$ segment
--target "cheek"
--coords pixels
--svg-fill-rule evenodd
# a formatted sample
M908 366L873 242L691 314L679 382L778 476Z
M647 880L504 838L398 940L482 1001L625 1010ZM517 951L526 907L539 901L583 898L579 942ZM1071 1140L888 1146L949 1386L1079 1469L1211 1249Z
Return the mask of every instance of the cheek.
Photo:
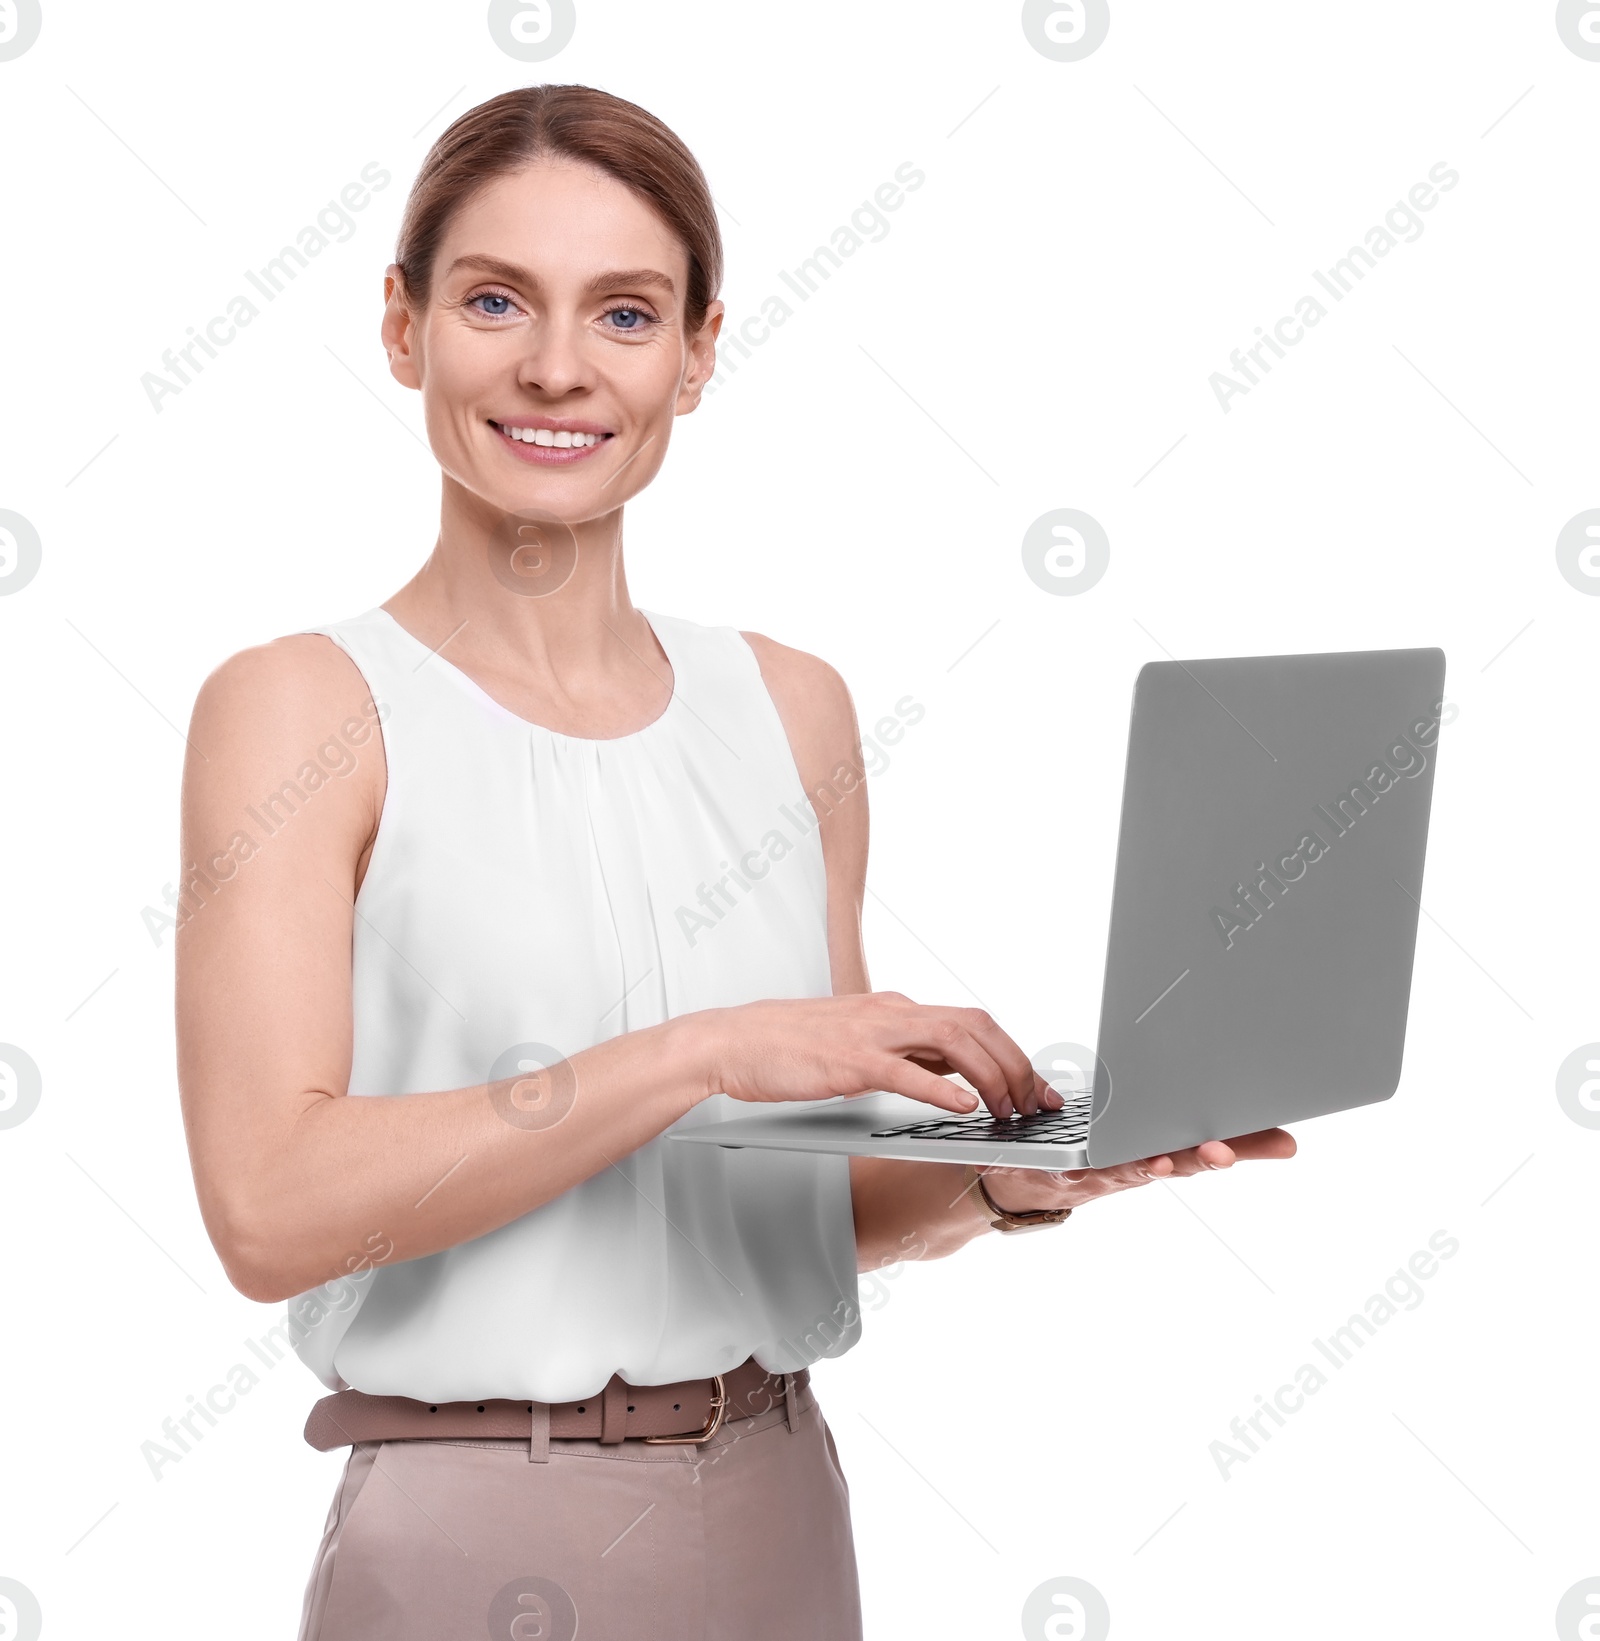
M476 334L443 336L429 354L424 375L424 391L442 405L459 406L463 413L475 415L486 400L516 372L516 355L507 338L494 338Z
M662 337L629 349L612 377L630 412L639 423L655 426L671 420L674 414L679 387L687 362L682 342L673 337Z

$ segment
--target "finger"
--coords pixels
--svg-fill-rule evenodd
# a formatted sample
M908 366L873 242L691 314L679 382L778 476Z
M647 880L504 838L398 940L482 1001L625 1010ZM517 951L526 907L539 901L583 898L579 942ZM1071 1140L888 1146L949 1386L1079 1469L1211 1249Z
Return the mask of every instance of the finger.
M1238 1158L1251 1160L1268 1159L1284 1159L1292 1157L1297 1153L1297 1143L1292 1134L1282 1129L1272 1129L1234 1138L1227 1142Z
M907 1054L907 1058L939 1075L947 1076L956 1072L956 1068L947 1061L943 1056L932 1051L914 1051Z
M1098 1171L1119 1189L1146 1183L1153 1179L1171 1176L1174 1170L1173 1157L1163 1154L1111 1166Z
M1146 1159L1142 1165L1158 1177L1186 1177L1202 1171L1225 1170L1242 1156L1292 1154L1271 1148L1281 1146L1281 1141L1269 1141L1266 1135L1251 1137L1268 1149L1257 1151L1241 1149L1247 1144L1243 1138L1228 1142L1213 1140L1203 1142L1197 1147L1162 1157ZM1292 1145L1292 1139L1281 1131L1273 1131Z
M1037 1109L1050 1111L1061 1110L1066 1102L1065 1097L1045 1078L1035 1071L1034 1076L1034 1091L1038 1102Z
M1222 1169L1232 1166L1234 1154L1227 1144L1217 1141L1206 1141L1201 1146L1172 1154L1173 1170L1169 1177L1188 1177L1201 1172Z
M1004 1031L987 1011L982 1009L964 1009L956 1011L974 1040L984 1048L1000 1069L1006 1080L1007 1092L1017 1110L1030 1115L1040 1110L1046 1085L1034 1070L1028 1056L1008 1033Z
M1106 1195L1144 1185L1161 1176L1157 1170L1158 1164L1165 1164L1170 1168L1170 1158L1162 1157L1138 1160L1090 1171L1085 1182L1094 1189L1095 1195Z
M1206 1141L1197 1147L1174 1153L1147 1158L1134 1166L1147 1178L1163 1179L1190 1176L1199 1172L1226 1168L1232 1165L1235 1156L1227 1143L1219 1141Z
M1280 1129L1237 1138L1231 1141L1207 1141L1195 1148L1173 1156L1173 1176L1186 1176L1203 1171L1228 1169L1237 1161L1265 1158L1284 1158L1294 1155L1296 1147L1292 1136Z
M961 1115L971 1114L981 1103L977 1096L948 1080L929 1071L905 1058L892 1055L884 1055L870 1071L871 1086L922 1101Z
M947 1076L957 1072L957 1068L942 1056L931 1051L916 1051L907 1054L907 1058L941 1075ZM1057 1110L1065 1105L1065 1098L1050 1085L1046 1079L1039 1077L1037 1081L1036 1090L1042 1108Z
M973 1036L959 1016L971 1012L919 1007L899 1028L899 1033L883 1046L903 1055L919 1052L937 1054L978 1091L994 1116L1009 1119L1015 1107L1007 1078L985 1045Z

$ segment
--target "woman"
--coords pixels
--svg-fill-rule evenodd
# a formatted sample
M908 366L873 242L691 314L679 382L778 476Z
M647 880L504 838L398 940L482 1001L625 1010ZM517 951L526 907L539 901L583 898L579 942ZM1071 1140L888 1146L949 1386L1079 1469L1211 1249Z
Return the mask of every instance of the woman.
M954 1112L985 1104L1002 1118L1062 1103L987 1014L870 992L860 933L868 819L852 702L828 665L767 638L637 610L623 574L622 509L662 465L674 418L694 410L715 364L721 251L712 200L693 156L649 113L597 90L569 86L516 90L468 112L434 146L413 188L387 279L383 337L393 376L419 393L443 480L440 535L419 574L378 609L232 657L205 682L194 713L183 807L189 908L179 942L180 1081L199 1203L230 1280L251 1299L289 1302L297 1350L333 1393L312 1412L307 1440L351 1449L306 1592L301 1641L481 1634L564 1636L848 1637L861 1633L847 1490L806 1366L856 1341L856 1272L909 1256L939 1258L1016 1214L1048 1215L1141 1181L1293 1151L1281 1132L1101 1172L1055 1176L673 1144L666 1129L722 1120L740 1105L892 1089ZM820 825L783 829L811 795Z

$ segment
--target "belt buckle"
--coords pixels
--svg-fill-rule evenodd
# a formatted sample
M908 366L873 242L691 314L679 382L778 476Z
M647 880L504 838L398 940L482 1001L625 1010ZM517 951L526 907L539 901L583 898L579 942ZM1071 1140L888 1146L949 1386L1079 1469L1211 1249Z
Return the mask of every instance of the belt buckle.
M713 1375L714 1391L705 1425L699 1433L686 1435L665 1435L647 1436L640 1438L644 1443L658 1445L681 1444L701 1445L708 1441L720 1428L728 1401L723 1375Z

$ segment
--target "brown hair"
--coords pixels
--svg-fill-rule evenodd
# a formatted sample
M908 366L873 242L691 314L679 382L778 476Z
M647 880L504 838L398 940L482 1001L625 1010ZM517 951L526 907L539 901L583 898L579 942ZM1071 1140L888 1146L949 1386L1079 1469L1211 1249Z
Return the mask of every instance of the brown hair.
M483 184L542 158L564 158L594 166L627 186L654 208L683 244L689 267L684 323L691 332L698 329L722 282L723 249L714 205L704 173L688 148L667 126L640 106L584 85L543 85L507 91L467 111L440 136L424 160L406 202L395 254L409 303L421 307L428 299L438 248L453 213Z

